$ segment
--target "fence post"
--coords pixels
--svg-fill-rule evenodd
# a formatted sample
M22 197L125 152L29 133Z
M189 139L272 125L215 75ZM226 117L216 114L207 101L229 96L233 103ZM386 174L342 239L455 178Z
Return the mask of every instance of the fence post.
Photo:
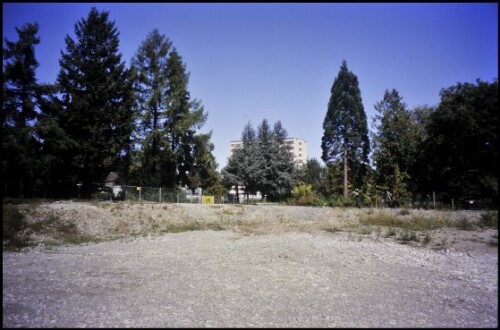
M454 210L454 199L452 198L451 200L452 210Z
M159 189L159 203L161 203L161 186Z
M177 205L179 202L179 193L177 193Z
M434 210L436 206L435 201L435 193L433 190L433 204Z

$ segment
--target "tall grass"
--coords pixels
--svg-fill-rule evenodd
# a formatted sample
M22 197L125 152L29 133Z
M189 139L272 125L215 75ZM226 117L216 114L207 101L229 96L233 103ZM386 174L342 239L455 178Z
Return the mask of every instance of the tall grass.
M448 225L447 221L436 217L427 217L416 215L410 215L410 217L403 219L395 214L384 212L366 214L360 217L360 224L367 226L380 226L392 228L405 228L416 231L423 230L432 230L441 228ZM407 215L406 211L403 215Z
M498 211L489 211L481 214L481 217L479 221L478 225L483 228L491 228L498 229Z

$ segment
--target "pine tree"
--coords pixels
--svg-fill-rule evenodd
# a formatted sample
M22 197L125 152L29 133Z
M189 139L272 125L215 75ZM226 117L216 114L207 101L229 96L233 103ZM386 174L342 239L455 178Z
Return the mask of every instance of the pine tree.
M410 180L410 171L416 156L418 137L418 126L412 114L407 108L397 90L385 91L383 99L374 106L378 114L374 117L373 124L376 132L373 136L374 148L373 158L376 164L376 184L386 190L391 192L394 199L406 197Z
M212 153L214 149L214 145L210 142L211 132L207 134L199 134L195 136L192 152L194 161L188 173L187 178L188 181L187 186L193 190L200 187L208 194L210 193L215 194L221 194L217 191L217 187L220 183L220 177L218 172L216 171L217 165L215 158Z
M188 88L189 76L181 57L175 48L170 52L167 62L166 76L169 84L166 101L167 105L166 119L164 125L169 148L165 154L165 167L163 181L167 187L173 188L179 185L189 185L189 180L188 176L192 169L196 160L193 153L193 149L196 139L196 130L201 128L205 123L207 116L200 101L196 99L190 101L190 95Z
M256 132L250 122L243 129L242 135L243 149L237 150L237 160L239 158L239 162L238 166L240 175L243 180L245 188L245 193L247 196L247 201L250 194L255 195L258 191L258 185L263 175L263 158L260 150Z
M248 200L249 195L255 195L258 191L258 184L263 174L262 159L257 139L257 134L250 122L245 125L241 136L242 142L242 147L234 150L231 156L228 160L227 166L221 171L222 181L226 188L230 189L230 188L234 187L239 199L239 186L244 186L244 190Z
M348 198L349 192L348 188L349 184L348 170L350 166L353 171L352 181L359 185L366 174L365 168L368 163L369 146L367 122L360 91L357 76L348 70L346 61L344 60L331 89L331 96L328 105L328 109L323 124L324 133L322 139L322 159L327 165L341 162L343 165L343 191L344 201Z
M35 133L39 141L41 141L37 154L39 161L39 165L36 172L41 186L40 195L44 197L66 198L76 196L75 193L79 189L73 184L77 179L72 172L70 167L66 164L71 164L71 155L67 152L78 147L78 143L71 139L64 128L62 120L63 108L57 98L58 89L56 85L50 84L43 84L39 86L39 92L37 98L40 112L35 127Z
M57 80L60 86L64 111L63 118L64 127L69 137L77 143L78 147L72 150L71 162L72 170L78 181L83 181L86 189L93 183L102 183L110 171L116 171L130 143L130 138L133 127L132 106L133 99L131 74L121 59L121 55L118 51L119 43L119 35L114 23L110 21L108 12L99 12L93 6L86 19L79 20L75 25L76 41L68 35L65 40L66 44L66 52L61 52L60 71Z
M25 23L20 29L16 28L19 39L15 42L5 39L4 53L3 80L3 101L2 122L3 136L2 140L3 154L3 164L4 192L10 195L23 197L27 191L29 186L34 184L34 171L37 167L37 158L35 154L38 144L34 134L33 123L37 118L36 101L38 86L36 75L36 69L39 65L35 55L35 47L40 41L38 34L38 24Z
M292 157L289 148L282 142L287 138L287 133L279 121L275 125L272 131L267 120L263 119L262 123L258 128L258 153L260 156L260 163L261 173L256 186L263 196L273 200L278 200L290 195L294 185L294 166Z
M258 191L264 197L274 200L280 200L290 195L295 182L294 177L294 163L288 146L282 142L287 138L287 133L280 122L276 122L272 131L267 119L263 119L256 133L251 124L249 122L244 128L242 134L242 147L233 151L232 155L228 160L228 164L222 171L222 179L227 188L244 185L247 200L249 195L255 195Z
M132 64L135 78L134 82L136 125L133 138L134 150L134 174L138 179L138 184L156 187L162 185L161 177L166 150L169 147L164 126L167 115L167 92L169 86L167 76L167 64L168 56L172 43L155 28L141 44L136 54L132 59Z

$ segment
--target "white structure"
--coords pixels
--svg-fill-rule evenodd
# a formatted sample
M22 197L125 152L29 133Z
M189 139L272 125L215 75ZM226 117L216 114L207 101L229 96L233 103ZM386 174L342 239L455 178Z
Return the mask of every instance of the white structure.
M292 155L294 161L298 167L302 167L306 164L308 157L308 145L307 141L302 139L296 138L285 138L284 143L290 147L290 151ZM230 141L230 156L232 156L234 150L242 147L243 143L242 141Z
M284 144L288 145L293 158L293 160L298 168L302 167L307 163L308 155L308 146L307 141L302 139L296 138L287 138L284 140ZM243 147L243 141L230 141L230 156L232 156L234 150ZM245 196L245 186L238 186L238 192L240 196L240 201L243 201ZM262 196L258 191L256 195L250 195L249 199L254 199L260 200ZM229 193L232 195L236 195L236 190L234 186Z

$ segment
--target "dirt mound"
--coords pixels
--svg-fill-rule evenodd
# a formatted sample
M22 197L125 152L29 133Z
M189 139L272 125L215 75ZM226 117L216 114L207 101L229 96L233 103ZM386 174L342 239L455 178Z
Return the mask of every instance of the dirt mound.
M87 241L99 241L131 236L154 236L170 232L180 232L200 230L228 230L245 235L257 235L280 234L291 232L306 233L348 231L352 240L363 238L397 240L404 244L439 249L453 249L464 252L479 250L483 252L496 248L498 244L497 229L485 229L479 225L484 211L445 211L423 210L339 208L269 205L243 205L225 204L219 205L110 202L89 202L59 201L50 203L16 205L18 209L23 215L27 224L23 234L31 245L43 244L80 243Z

